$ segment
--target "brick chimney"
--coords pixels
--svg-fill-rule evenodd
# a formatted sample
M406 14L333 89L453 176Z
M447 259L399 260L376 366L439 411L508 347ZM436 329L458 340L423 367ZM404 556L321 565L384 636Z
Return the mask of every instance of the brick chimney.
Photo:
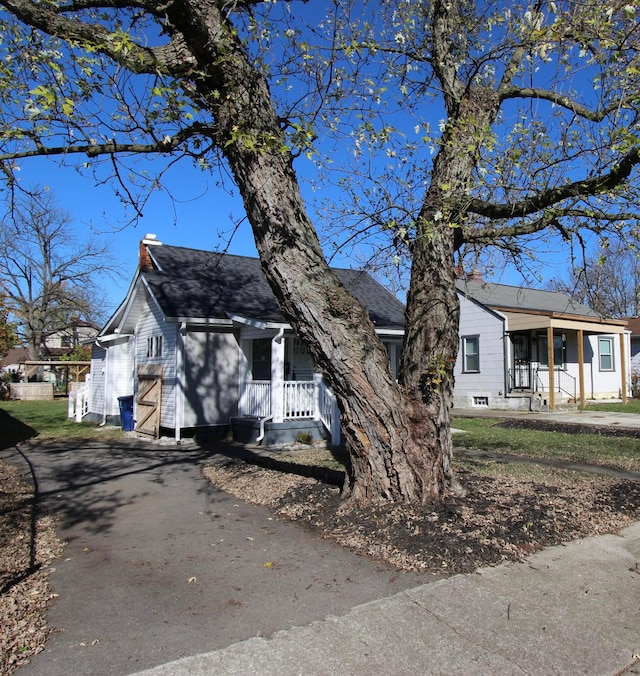
M472 272L466 274L466 279L469 281L484 282L483 277L482 275L478 269L474 267L472 271Z
M139 269L142 271L154 269L154 265L148 250L148 246L160 246L163 244L157 238L155 234L146 234L144 238L141 241L139 247Z

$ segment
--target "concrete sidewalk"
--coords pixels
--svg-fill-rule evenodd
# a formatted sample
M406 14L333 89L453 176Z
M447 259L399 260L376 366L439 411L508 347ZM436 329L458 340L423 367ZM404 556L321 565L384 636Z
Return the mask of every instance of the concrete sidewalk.
M640 674L640 522L619 533L591 538L540 551L521 564L507 564L425 585L353 608L349 613L306 626L276 633L271 639L253 638L212 653L191 657L143 672L144 676L259 675L330 674L356 675L367 674L584 674L603 675Z

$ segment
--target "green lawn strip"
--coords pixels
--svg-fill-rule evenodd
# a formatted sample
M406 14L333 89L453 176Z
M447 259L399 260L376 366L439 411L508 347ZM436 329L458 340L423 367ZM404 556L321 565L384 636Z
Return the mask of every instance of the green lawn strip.
M640 399L629 399L625 405L620 402L607 402L589 403L581 410L590 411L617 412L625 413L640 414Z
M33 438L44 439L64 439L95 438L98 433L101 439L105 437L105 432L94 422L86 422L78 423L68 418L68 403L66 399L40 401L6 401L0 402L0 448ZM111 428L107 434L118 436L122 434L120 430Z
M627 470L640 471L640 439L622 436L614 437L607 437L594 434L555 432L542 431L534 429L516 429L499 427L501 419L481 418L456 418L453 422L453 427L465 431L454 435L454 446L459 448L497 453L511 454L622 468Z

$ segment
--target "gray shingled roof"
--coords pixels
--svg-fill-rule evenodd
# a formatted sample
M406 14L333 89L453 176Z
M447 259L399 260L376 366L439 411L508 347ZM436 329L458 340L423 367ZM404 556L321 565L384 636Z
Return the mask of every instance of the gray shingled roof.
M479 280L457 280L456 285L458 290L468 297L486 306L493 308L503 308L521 312L532 311L565 314L595 318L600 318L600 315L588 307L574 302L563 293L496 284Z
M259 259L228 254L223 254L161 244L148 249L159 270L143 271L143 276L166 316L171 318L216 319L226 319L231 315L237 315L265 322L286 322L278 306L272 292L262 272ZM366 273L359 271L333 268L342 282L367 309L376 327L390 329L402 329L404 325L404 306L396 297Z

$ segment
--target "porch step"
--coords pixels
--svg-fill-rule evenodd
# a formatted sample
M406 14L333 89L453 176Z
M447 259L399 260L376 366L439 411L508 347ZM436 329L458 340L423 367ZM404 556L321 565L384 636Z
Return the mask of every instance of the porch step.
M577 411L579 408L578 404L573 398L563 397L557 392L554 398L554 407L556 411ZM549 402L550 398L549 393L536 393L531 396L531 411L549 411Z

